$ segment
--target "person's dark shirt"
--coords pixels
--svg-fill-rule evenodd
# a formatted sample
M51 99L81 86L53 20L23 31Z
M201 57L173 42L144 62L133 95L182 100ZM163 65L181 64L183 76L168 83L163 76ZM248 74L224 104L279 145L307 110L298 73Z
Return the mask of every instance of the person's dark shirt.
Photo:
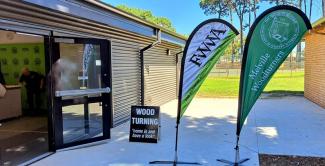
M5 81L4 77L1 71L0 72L0 83L3 85L7 84L5 82Z
M21 76L19 82L25 82L25 86L27 90L31 90L35 91L40 90L41 81L44 77L40 74L36 72L30 71L30 74L28 76L22 75Z

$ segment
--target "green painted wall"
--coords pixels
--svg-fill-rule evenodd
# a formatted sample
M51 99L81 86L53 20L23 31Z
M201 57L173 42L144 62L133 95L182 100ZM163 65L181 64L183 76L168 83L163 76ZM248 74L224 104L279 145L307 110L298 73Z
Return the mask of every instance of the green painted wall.
M34 71L45 75L45 58L44 43L30 43L26 44L0 44L0 59L2 71L7 85L15 85L19 83L19 78L21 74L21 69L24 67L29 67L30 71ZM24 87L22 89L22 105L23 109L26 109L28 105L27 104L26 91ZM42 94L43 103L41 108L46 109L46 95Z

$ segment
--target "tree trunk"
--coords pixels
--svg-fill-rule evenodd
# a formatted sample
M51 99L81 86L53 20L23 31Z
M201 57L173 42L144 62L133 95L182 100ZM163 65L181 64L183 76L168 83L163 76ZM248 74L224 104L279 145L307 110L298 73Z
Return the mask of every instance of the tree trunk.
M240 27L240 57L239 58L241 63L242 61L244 51L243 47L244 49L243 43L244 45L243 32L243 17L241 17L239 21Z
M243 20L245 12L245 9L247 9L246 3L244 0L243 4L241 4L235 8L237 15L239 19L240 27L240 61L242 61L243 53L243 42L244 44L243 39Z
M251 10L252 12L251 7L251 3L249 1L249 10L248 15L249 13L249 17L248 20L249 18L248 22L249 26L248 25L249 29L251 25Z
M220 2L219 4L219 8L218 15L218 19L222 18L221 17L221 11L222 13L221 8Z
M254 20L256 20L256 0L253 0L253 4L254 10L253 8L254 12ZM324 1L325 1L325 0L324 0Z
M235 57L234 42L235 41L232 41L231 48L231 55L232 53L231 58L231 63L234 63ZM231 24L233 24L233 20L232 9L228 10L230 11L229 16L230 14L230 20Z
M300 62L301 56L301 50L302 46L301 48L301 43L300 41L297 45L296 50L296 62ZM301 9L302 7L302 0L299 0L298 3L298 8Z
M312 12L313 0L310 0L310 9L309 16L309 20L311 20Z
M298 4L298 8L301 9L302 7L302 0L299 0Z
M301 60L301 52L302 46L301 48L301 43L300 41L297 45L296 58L296 62L300 62Z
M322 0L322 10L323 14L322 12L324 18L325 16L325 0Z
M306 0L304 0L304 8L305 12L304 10L305 14L307 14L307 5Z

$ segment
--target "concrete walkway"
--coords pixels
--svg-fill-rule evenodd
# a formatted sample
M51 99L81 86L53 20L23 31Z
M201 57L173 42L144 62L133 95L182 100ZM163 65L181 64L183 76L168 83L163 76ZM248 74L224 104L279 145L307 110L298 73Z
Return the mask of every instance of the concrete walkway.
M283 97L285 98L263 99L258 101L251 112L243 129L240 143L241 147L240 152L242 157L249 157L250 159L245 165L250 166L259 165L257 153L311 156L325 157L325 143L324 139L325 131L325 110L321 108L302 97ZM237 99L195 99L192 103L182 119L180 131L179 160L200 162L204 165L223 165L216 162L217 158L232 160L234 159L234 151L237 108ZM139 166L148 165L148 161L159 160L172 160L174 155L173 151L175 134L176 100L161 106L161 114L162 132L161 139L158 144L132 143L128 142L128 136L129 124L125 124L113 129L112 130L112 139L108 140L105 144L79 149L59 152L49 157L34 164L39 166L76 165L80 166L87 165L100 165L119 166L123 165L134 166Z

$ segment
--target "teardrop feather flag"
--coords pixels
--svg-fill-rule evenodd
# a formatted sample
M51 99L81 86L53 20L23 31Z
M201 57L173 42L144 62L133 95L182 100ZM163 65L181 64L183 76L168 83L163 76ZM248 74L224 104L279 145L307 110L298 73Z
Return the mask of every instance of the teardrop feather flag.
M311 25L306 15L302 11L295 7L282 5L271 8L264 12L257 18L249 32L244 49L242 64L239 95L239 103L237 125L237 135L239 135L242 127L251 109L269 81L280 66L308 30L311 29Z
M232 25L225 21L220 19L210 19L203 22L195 28L195 29L191 34L186 44L183 55L182 60L180 80L177 123L179 123L180 119L189 105L193 98L208 75L211 70L224 52L229 44L231 43L238 34L238 32Z

